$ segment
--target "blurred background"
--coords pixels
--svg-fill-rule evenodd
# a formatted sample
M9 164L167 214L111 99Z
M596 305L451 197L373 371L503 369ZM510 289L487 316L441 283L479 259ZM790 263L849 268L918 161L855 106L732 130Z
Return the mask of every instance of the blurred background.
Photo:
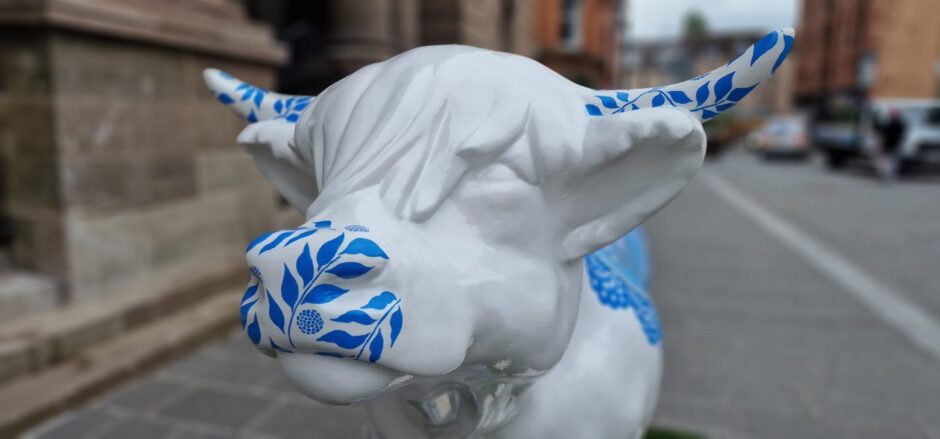
M940 438L940 99L940 0L353 0L0 0L0 437L357 437L364 414L358 407L328 408L296 395L269 358L256 354L238 330L236 302L244 277L243 248L255 235L301 222L233 142L244 123L218 104L202 84L201 69L216 66L254 84L293 94L315 94L356 69L417 46L452 42L529 55L577 83L599 88L639 88L678 82L725 64L771 29L796 27L795 52L771 80L739 106L708 123L708 162L693 184L647 225L654 266L652 293L664 325L665 377L651 437L722 438Z

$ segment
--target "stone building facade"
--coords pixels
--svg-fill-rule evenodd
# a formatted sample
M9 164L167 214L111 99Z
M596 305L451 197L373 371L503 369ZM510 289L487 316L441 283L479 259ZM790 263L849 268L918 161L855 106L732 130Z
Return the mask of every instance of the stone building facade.
M325 87L362 66L383 60L399 52L422 45L445 44L463 44L521 54L536 59L575 81L600 87L613 87L619 77L619 53L622 0L361 0L302 2L283 0L243 0L252 18L269 23L276 29L282 41L292 48L291 59L282 71L280 79L281 89L293 93L316 94Z
M835 97L867 93L870 97L911 98L930 98L940 96L940 5L936 0L808 0L803 2L797 42L795 49L798 61L796 92L800 100L809 103L821 103ZM870 57L874 67L873 83L867 91L859 81L865 76L859 71L863 57Z
M0 173L3 181L0 214L12 232L4 250L8 261L0 272L0 313L7 317L54 305L119 296L157 294L243 271L243 243L278 223L278 197L233 140L244 124L215 102L202 83L201 70L212 65L264 86L274 86L276 67L286 60L287 51L273 39L268 28L249 21L238 4L223 0L19 0L0 2Z

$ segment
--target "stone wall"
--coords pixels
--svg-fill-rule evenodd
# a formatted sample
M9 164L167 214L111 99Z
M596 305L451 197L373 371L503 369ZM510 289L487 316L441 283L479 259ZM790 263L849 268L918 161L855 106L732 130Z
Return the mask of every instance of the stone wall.
M215 66L262 87L272 87L276 65L286 54L267 34L231 13L234 3L216 0L195 2L201 16L181 13L187 4L173 2L173 8L130 9L134 3L109 9L148 17L147 22L163 24L157 28L175 29L166 38L123 31L111 16L95 16L96 1L32 2L36 20L5 20L0 6L0 140L6 187L4 210L15 219L14 268L54 280L62 302L170 288L241 269L243 246L256 235L276 227L285 212L274 191L234 140L244 123L217 103L202 83L201 70ZM244 54L224 43L240 26L246 28L237 38L253 38L254 46ZM80 8L81 29L52 12L66 2L70 11ZM229 11L213 27L213 7ZM225 49L209 48L207 38ZM174 16L160 15L172 9Z

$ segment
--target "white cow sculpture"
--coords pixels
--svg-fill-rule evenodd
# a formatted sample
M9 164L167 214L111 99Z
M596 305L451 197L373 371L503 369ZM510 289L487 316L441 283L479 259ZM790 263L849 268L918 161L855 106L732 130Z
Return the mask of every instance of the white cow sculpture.
M296 229L266 233L247 246L250 282L241 304L242 323L252 343L276 358L293 384L312 399L331 404L367 403L371 417L366 434L379 438L464 437L537 438L640 438L650 421L658 393L662 359L658 318L646 293L648 264L641 232L631 232L674 197L702 165L706 139L700 123L730 108L779 67L793 45L792 29L770 33L726 66L677 85L642 90L598 91L575 85L537 62L520 56L457 45L421 47L359 70L312 98L271 93L210 68L203 76L216 97L252 123L237 137L281 194L308 219Z

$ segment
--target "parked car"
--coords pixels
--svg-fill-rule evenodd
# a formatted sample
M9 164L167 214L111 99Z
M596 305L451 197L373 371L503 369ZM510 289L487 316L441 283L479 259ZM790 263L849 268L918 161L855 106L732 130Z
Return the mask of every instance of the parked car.
M781 158L789 158L803 160L808 159L810 152L808 138L807 120L805 116L796 114L773 116L767 119L762 127L752 133L748 140L750 148L766 159Z
M709 159L716 159L739 141L751 133L760 122L758 118L748 118L742 117L734 112L726 112L709 121L709 124L705 126L708 142L706 156Z
M899 112L905 127L903 136L897 151L899 162L898 172L902 174L921 164L940 164L940 100L892 100L875 100L864 111L857 124L818 121L812 135L814 147L824 154L829 167L835 169L841 168L853 161L861 161L869 164L880 152L881 141L876 128L878 124L886 123L890 113L895 109Z

